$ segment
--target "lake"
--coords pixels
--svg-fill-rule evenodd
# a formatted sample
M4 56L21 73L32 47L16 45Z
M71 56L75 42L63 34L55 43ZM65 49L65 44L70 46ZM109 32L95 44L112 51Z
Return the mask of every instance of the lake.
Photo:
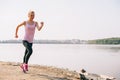
M101 74L115 77L118 79L116 80L120 80L120 45L92 45L74 44L33 44L33 53L29 61L29 64L37 64L42 65L53 66L61 68L67 68L70 70L74 70L78 72L83 68L88 72L91 73ZM5 61L18 62L22 62L23 57L24 53L24 48L22 44L0 44L0 61Z

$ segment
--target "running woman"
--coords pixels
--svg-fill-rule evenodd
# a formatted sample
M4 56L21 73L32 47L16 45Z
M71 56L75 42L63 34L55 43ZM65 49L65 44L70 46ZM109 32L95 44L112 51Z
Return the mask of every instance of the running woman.
M23 59L23 65L22 63L21 68L23 69L23 73L24 72L28 71L28 62L31 55L33 51L32 47L33 43L34 36L35 32L36 27L37 28L39 32L41 30L44 24L44 22L40 22L40 27L38 23L39 22L37 22L33 20L35 16L35 12L33 11L29 11L28 14L28 20L23 22L17 26L15 34L15 38L18 38L18 31L21 26L24 26L25 30L25 36L24 34L23 44L25 48L25 53Z

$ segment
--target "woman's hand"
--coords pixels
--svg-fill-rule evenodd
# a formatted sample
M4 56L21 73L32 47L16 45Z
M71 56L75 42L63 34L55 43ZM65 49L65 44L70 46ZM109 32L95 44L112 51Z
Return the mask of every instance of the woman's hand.
M44 24L44 22L40 22L41 26L45 25Z
M18 35L15 35L15 38L18 38Z

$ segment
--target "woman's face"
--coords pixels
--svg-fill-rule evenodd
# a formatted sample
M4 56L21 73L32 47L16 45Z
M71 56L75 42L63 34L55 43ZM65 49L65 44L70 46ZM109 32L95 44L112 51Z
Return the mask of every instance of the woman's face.
M29 12L28 15L29 19L32 20L34 19L35 15L36 14L32 11L33 12Z

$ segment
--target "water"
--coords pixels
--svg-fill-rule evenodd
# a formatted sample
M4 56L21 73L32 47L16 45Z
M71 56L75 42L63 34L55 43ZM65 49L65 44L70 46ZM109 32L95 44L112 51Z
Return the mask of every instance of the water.
M88 72L93 73L106 75L111 76L113 76L117 78L117 80L120 80L120 45L87 45L69 44L33 44L33 53L29 61L30 64L38 64L42 65L53 66L63 68L67 68L71 70L74 70L78 72L83 68ZM18 62L22 62L22 60L24 53L24 48L22 44L0 44L0 61L7 61Z

